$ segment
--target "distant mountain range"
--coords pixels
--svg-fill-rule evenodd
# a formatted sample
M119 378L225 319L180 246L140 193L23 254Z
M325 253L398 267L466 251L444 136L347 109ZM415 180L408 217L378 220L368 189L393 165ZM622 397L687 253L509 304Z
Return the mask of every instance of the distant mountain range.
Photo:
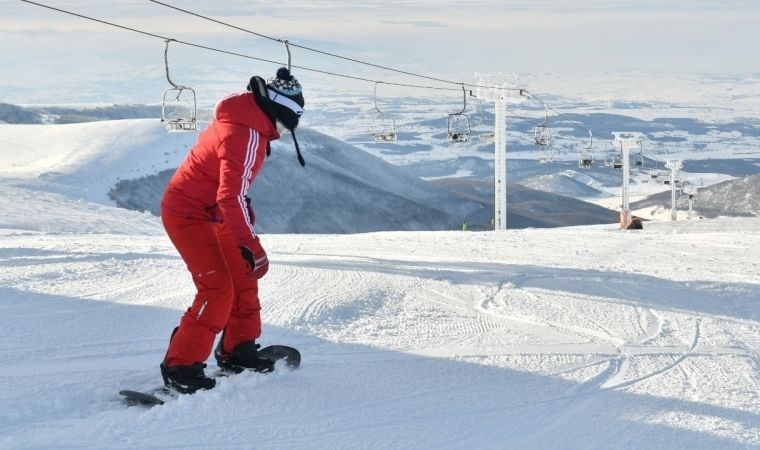
M21 106L0 102L0 122L12 124L39 124L43 123L60 124L81 123L108 120L151 118L161 118L161 105L129 104L88 106ZM198 110L198 117L203 118L209 116L209 110ZM171 107L166 111L171 113Z
M433 158L425 157L446 138L415 131L398 133L406 139L397 145L383 144L381 152L366 152L374 143L367 144L364 135L339 140L313 130L306 129L298 131L307 157L307 167L303 169L297 165L287 138L273 146L275 154L252 188L259 216L258 228L263 232L340 233L388 230L441 230L457 228L466 220L470 229L491 229L493 213L493 189L492 148L476 146L474 152L459 154L451 148L451 154ZM508 159L508 226L512 228L561 226L616 222L618 213L577 199L601 196L603 187L620 185L621 172L607 170L601 162L588 170L579 171L574 160L556 160L551 164L540 164L536 159ZM684 170L691 173L724 173L745 178L702 188L696 198L695 209L703 216L757 214L758 181L754 175L760 172L760 165L755 158L693 159L684 162ZM11 124L84 122L142 117L155 119L160 116L160 107L155 105L63 106L39 106L25 107L0 103L0 121ZM684 130L686 134L719 132L729 136L757 136L757 126L740 124L710 125L692 120L672 118L647 121L611 114L585 114L571 117L592 123L595 130L636 129L655 134L663 130ZM145 177L146 171L121 177L109 196L120 206L158 213L158 201L172 170L161 170L172 165L164 165ZM649 207L670 207L670 194L665 192L631 204L634 209ZM313 121L333 124L336 117L350 119L340 110L314 111ZM510 133L531 135L531 123L518 121L511 124ZM157 135L150 139L162 148L172 147L172 141ZM658 154L648 151L645 166L656 167ZM386 155L409 155L402 163L389 164ZM571 136L583 138L583 130L568 130ZM660 142L681 138L657 135ZM687 199L683 195L679 200L679 208L685 207ZM440 118L428 122L440 128ZM510 145L510 151L520 150L521 145ZM490 118L487 112L481 118Z
M38 113L32 111L26 108L11 104L0 102L0 123L17 124L33 124L42 123L42 116Z
M729 216L757 216L760 212L760 175L751 175L699 188L693 198L693 209L696 214L706 217ZM667 191L650 196L645 199L631 203L631 209L656 208L671 208L671 192ZM688 208L688 196L680 191L676 202L677 208L681 210Z

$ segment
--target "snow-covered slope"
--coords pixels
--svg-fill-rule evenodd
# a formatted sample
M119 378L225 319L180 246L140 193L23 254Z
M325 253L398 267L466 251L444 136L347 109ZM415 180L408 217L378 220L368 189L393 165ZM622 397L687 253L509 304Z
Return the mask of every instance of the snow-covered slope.
M0 236L0 352L6 364L0 367L0 448L552 448L741 448L760 445L759 435L760 269L756 253L760 238L758 218L650 224L642 232L624 232L605 226L475 233L449 232L395 232L349 235L263 235L273 266L260 286L265 325L262 343L294 344L304 352L303 368L294 373L246 374L221 381L220 386L151 410L124 407L117 395L119 388L147 388L160 383L158 368L170 332L195 292L184 266L153 216L66 198L58 194L1 189L0 196L5 211Z
M242 375L222 380L217 389L185 397L155 409L127 408L116 393L121 389L150 388L160 383L159 366L171 331L194 296L192 280L154 215L110 206L105 194L115 182L171 168L183 157L190 138L143 131L140 120L51 127L2 125L0 135L4 163L0 170L0 353L6 363L0 369L0 448L564 448L743 448L760 446L760 259L760 218L708 219L690 222L648 222L642 231L621 231L610 225L486 232L384 232L346 235L261 234L273 266L260 285L264 326L261 344L281 343L300 347L304 358L300 371ZM382 168L322 136L304 133L307 164L368 189ZM282 164L279 188L303 173L286 141L274 148L273 164ZM400 175L389 180L407 198L436 203L437 198ZM316 194L307 199L319 207L334 199Z

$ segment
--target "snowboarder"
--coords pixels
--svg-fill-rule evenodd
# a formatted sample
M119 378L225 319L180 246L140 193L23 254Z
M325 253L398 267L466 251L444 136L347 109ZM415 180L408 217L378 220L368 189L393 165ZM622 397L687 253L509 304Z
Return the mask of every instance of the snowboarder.
M627 227L627 229L635 229L633 230L643 229L643 224L642 219L636 216L632 216L631 222Z
M247 193L270 151L269 142L278 139L285 130L292 132L299 162L304 165L294 133L303 112L304 100L300 83L283 66L268 83L256 75L249 80L248 91L226 97L217 104L212 122L199 136L196 143L169 182L161 202L161 216L166 232L186 264L197 290L194 300L174 330L164 360L159 367L166 387L185 393L215 387L215 378L205 376L204 361L209 357L217 334L223 332L214 353L220 369L238 372L246 368L264 372L273 370L274 362L258 355L261 326L258 281L268 270L268 258L254 229L255 214Z

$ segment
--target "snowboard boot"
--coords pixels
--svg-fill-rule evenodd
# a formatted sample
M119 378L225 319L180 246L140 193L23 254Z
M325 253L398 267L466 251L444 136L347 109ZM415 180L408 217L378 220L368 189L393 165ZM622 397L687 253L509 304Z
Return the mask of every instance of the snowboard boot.
M206 390L214 388L216 384L216 380L205 376L204 369L207 364L199 363L187 366L168 366L163 361L160 366L163 379L166 387L177 391L184 394L191 394L201 389Z
M198 363L187 366L167 366L168 349L164 360L160 365L161 374L166 387L177 391L184 394L191 394L201 389L205 390L214 388L216 384L216 380L205 376L204 369L207 364ZM170 344L179 329L179 327L175 327L172 332L170 338Z
M223 344L224 336L223 334L214 352L217 361L218 367L222 370L227 372L240 373L244 370L252 370L256 372L266 373L274 371L274 361L260 356L258 350L261 346L253 341L244 342L236 346L234 350L228 353L223 350Z

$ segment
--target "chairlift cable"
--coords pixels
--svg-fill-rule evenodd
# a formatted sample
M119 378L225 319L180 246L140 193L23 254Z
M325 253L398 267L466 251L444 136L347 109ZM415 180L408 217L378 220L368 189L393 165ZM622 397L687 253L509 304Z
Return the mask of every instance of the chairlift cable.
M352 58L294 43L289 43L293 47L332 57L381 69L416 77L449 84L463 85L462 83L433 77L406 71L398 69ZM206 20L244 32L263 38L282 43L287 42L281 39L266 35L203 15L163 2L156 0L147 0L153 3L157 4Z
M260 33L194 12L157 0L147 0L153 3L160 5L209 21L241 31L276 42L287 43L293 47L344 60L401 74L430 80L448 84L452 84L470 87L482 87L477 85L448 80L407 71L365 61L310 47L290 42L285 40ZM505 88L497 86L485 86L487 87L510 91L524 91L524 89L514 88Z
M589 136L589 145L584 149L592 149L593 145L593 135L590 129L584 126L581 122L571 119L565 115L556 111L551 105L549 105L540 99L536 97L528 91L523 89L520 93L528 98L536 101L547 109L552 111L557 117L562 117L566 122L571 123L580 128L588 132Z
M179 44L225 54L282 66L286 66L287 63L252 56L195 43L178 39L171 38L158 34L144 31L77 13L61 9L29 0L20 0L20 1L63 13L125 30L134 32L166 41L171 40ZM302 66L292 65L293 68L338 77L373 83L379 82L378 80L342 74L334 72L306 67ZM391 82L383 81L384 84L393 86L423 89L449 91L459 91L459 88L452 88Z
M489 88L504 91L515 91L522 95L539 102L560 117L565 117L567 121L573 123L589 132L591 137L591 131L583 126L579 122L570 120L527 90L520 88L509 88L498 86L484 86L452 81L414 73L351 58L288 42L217 20L155 0L148 0L161 5L252 34L285 44L289 54L289 46L295 47L333 57L407 75L444 83L460 85L463 89L469 87ZM252 56L177 39L104 20L73 12L30 0L19 0L26 3L69 15L166 41L171 40L179 44L215 52L277 65L286 65L281 62ZM320 74L373 83L383 83L390 86L445 91L458 91L458 88L453 88L383 81L362 77L355 76L302 66L290 65L291 67Z

